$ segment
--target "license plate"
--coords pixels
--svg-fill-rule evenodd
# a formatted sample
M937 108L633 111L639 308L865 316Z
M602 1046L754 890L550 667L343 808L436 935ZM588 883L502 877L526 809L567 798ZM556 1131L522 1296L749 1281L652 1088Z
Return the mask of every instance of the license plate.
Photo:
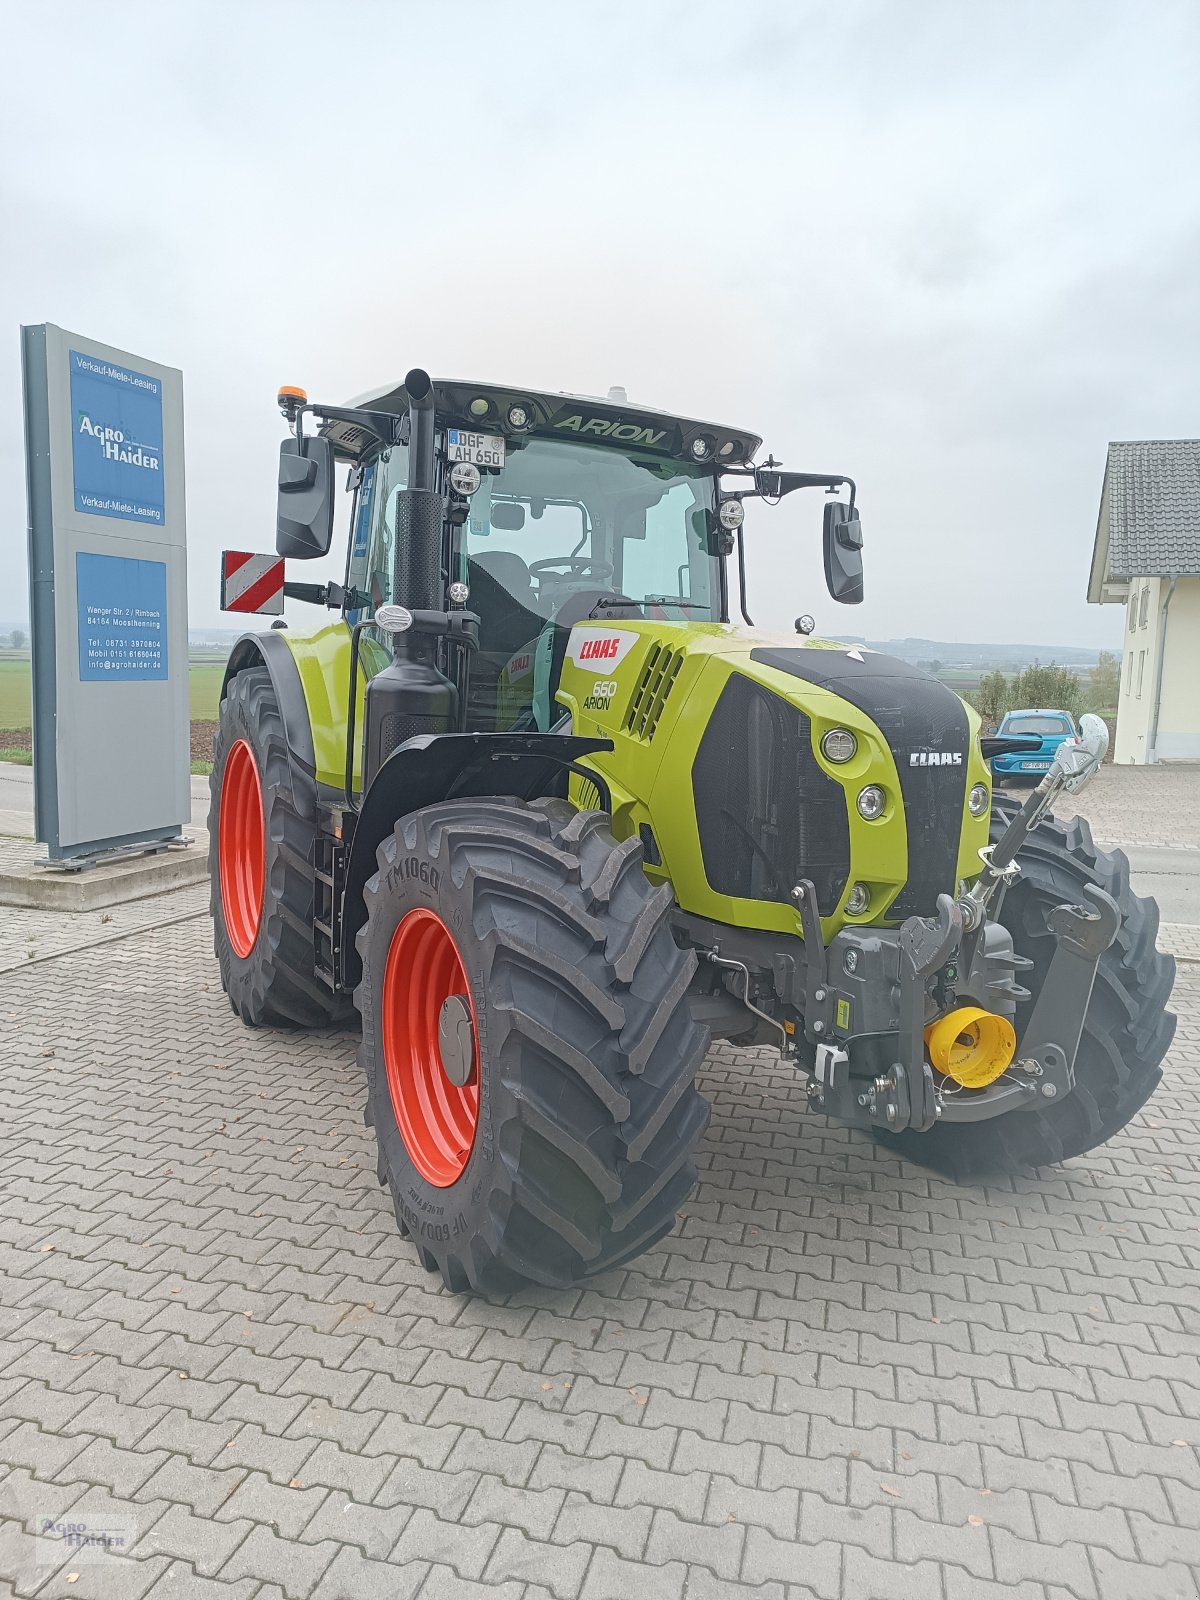
M452 428L447 430L447 449L448 459L451 464L465 462L481 467L500 469L505 465L505 441L503 436L492 436Z
M1022 770L1032 771L1037 770L1044 771L1049 769L1050 761L1024 761L1022 764Z

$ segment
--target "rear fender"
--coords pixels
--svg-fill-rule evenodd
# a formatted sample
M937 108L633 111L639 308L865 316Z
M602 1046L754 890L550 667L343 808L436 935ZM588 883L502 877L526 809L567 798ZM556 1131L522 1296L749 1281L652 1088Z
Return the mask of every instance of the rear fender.
M611 739L545 733L468 733L419 736L408 741L388 757L365 794L356 820L347 865L341 917L341 983L346 991L353 989L362 973L354 937L365 921L364 886L377 869L377 850L400 818L445 799L501 795L529 799L567 793L568 769L562 764L613 748Z

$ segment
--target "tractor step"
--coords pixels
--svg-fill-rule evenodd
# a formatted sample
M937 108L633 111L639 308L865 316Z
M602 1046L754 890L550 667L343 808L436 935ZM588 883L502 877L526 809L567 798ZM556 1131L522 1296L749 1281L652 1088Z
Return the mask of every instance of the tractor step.
M331 991L338 991L338 934L346 864L347 849L345 841L320 830L315 841L313 934L314 938L314 963L317 976Z

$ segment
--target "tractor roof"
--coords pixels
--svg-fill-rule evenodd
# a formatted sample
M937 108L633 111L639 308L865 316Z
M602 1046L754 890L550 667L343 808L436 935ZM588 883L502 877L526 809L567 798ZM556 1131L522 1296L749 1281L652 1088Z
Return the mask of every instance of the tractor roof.
M435 405L440 422L484 433L571 439L655 452L669 458L721 462L730 466L746 464L761 445L761 438L742 430L678 416L629 403L622 390L612 390L607 398L567 395L469 381L451 380L434 382ZM366 430L348 420L331 420L320 431L332 439L339 455L356 461L377 442ZM353 408L393 414L407 412L408 396L402 383L369 392L350 402ZM518 429L509 423L508 412L515 406L523 407L530 421ZM693 454L693 441L704 438L708 452L699 458Z

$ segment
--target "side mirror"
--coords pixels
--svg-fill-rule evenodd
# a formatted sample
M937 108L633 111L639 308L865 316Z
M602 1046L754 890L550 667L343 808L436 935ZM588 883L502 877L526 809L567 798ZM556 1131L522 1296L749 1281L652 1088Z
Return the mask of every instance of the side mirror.
M334 449L332 440L316 436L300 438L287 438L280 445L276 547L278 555L300 559L316 558L327 554L332 540L334 509L333 485Z
M863 540L860 519L847 503L839 501L827 501L824 508L823 530L824 563L827 588L832 598L840 603L857 604L862 602L864 594L862 549Z

